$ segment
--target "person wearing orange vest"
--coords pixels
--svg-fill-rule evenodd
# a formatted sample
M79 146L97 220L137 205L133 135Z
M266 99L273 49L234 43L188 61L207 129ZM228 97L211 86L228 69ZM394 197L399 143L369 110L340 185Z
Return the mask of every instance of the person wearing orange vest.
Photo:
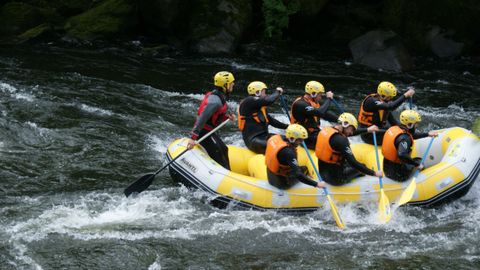
M430 131L427 133L420 133L415 130L418 124L421 120L421 117L419 113L413 110L404 110L400 115L400 119L401 125L391 127L385 132L382 148L382 153L384 157L383 168L387 177L400 182L408 180L416 168L422 170L424 165L420 164L422 158L411 158L411 153L414 143L414 139L418 139L430 136L430 137L434 137L438 135L438 133L434 131Z
M234 120L236 119L235 115L227 113L227 105L226 100L229 94L233 91L234 83L234 77L232 73L224 71L220 71L214 77L214 84L216 88L213 91L206 93L197 111L197 118L191 133L191 138L187 144L187 149L191 149L195 146L195 141L203 136L227 119ZM227 169L230 169L228 154L228 148L218 135L214 133L200 143L205 149L211 158Z
M358 123L355 117L349 113L342 113L338 119L338 123L333 127L326 127L321 130L318 136L315 151L318 161L318 168L323 180L329 184L337 186L346 184L362 174L370 175L379 177L384 175L382 171L375 171L371 170L361 163L357 161L350 147L348 137L357 133ZM379 127L373 126L363 131L371 132L377 131ZM349 166L345 163L347 162Z
M334 94L330 91L325 94L325 90L323 85L316 81L309 81L305 86L305 93L303 96L299 97L293 102L291 110L291 123L296 123L301 125L307 129L308 133L308 138L304 141L309 149L315 149L315 144L317 136L320 130L320 120L323 118L331 122L335 122L339 116L327 111L331 103ZM324 93L326 96L326 99L321 106L320 102Z
M299 182L315 187L321 188L325 187L325 182L318 182L303 174L302 169L298 164L296 147L301 144L308 135L306 129L300 125L296 124L291 124L286 128L285 136L279 135L275 135L269 138L267 145L265 156L265 160L267 167L267 172L268 180L271 185L281 189L287 189Z
M384 81L379 84L377 88L377 93L371 94L364 98L361 104L358 116L358 122L360 123L360 127L368 127L372 125L377 125L379 129L385 130L390 126L397 125L399 124L391 112L398 108L403 102L414 95L415 91L412 89L407 90L404 94L394 100L393 99L397 94L397 88L392 83ZM362 140L367 143L373 145L373 135L369 133L365 133L361 135ZM378 146L382 144L383 136L383 132L376 134Z
M269 133L268 127L269 125L281 129L285 129L289 126L281 122L272 117L267 111L267 107L275 102L283 92L283 88L277 87L275 92L270 95L266 95L267 85L264 83L259 81L255 81L248 84L247 91L249 96L241 101L238 108L238 113L237 117L238 121L238 126L241 131L244 142L248 149L258 154L264 154L265 152L268 138L274 135L274 134Z

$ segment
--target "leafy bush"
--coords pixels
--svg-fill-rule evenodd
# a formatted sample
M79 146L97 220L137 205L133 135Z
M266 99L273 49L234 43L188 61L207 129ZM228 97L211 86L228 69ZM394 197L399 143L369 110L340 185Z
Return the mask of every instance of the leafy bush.
M288 28L289 22L289 16L299 11L300 5L298 0L285 1L279 0L263 0L262 10L265 22L264 35L267 39L272 39L277 40L282 38L283 29Z

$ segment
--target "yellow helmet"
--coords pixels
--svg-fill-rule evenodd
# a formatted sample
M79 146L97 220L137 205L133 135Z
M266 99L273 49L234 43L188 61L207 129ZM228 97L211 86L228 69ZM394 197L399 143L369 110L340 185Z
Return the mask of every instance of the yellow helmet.
M384 81L379 84L377 89L377 93L380 95L388 97L395 97L397 94L397 89L392 83Z
M353 126L356 130L358 127L358 122L356 118L350 113L342 113L338 118L338 123L342 125L344 127Z
M405 110L401 112L400 117L400 122L404 125L413 124L421 121L421 117L420 115L417 111L411 110Z
M292 124L287 127L285 134L288 139L306 139L308 136L307 130L302 126L298 124Z
M216 73L214 77L214 85L220 87L221 87L225 90L227 89L232 82L234 82L235 79L232 73L226 71L222 71L217 73Z
M249 84L247 88L247 91L249 95L255 95L257 91L262 91L263 89L267 89L267 85L264 83L260 81L254 81Z
M316 94L321 93L325 93L325 90L323 85L317 81L309 81L305 86L305 92L309 94L315 93Z

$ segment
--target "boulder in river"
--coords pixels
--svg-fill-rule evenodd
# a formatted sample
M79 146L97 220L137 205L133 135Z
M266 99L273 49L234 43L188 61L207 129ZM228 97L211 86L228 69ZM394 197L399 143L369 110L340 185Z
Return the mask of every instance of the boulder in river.
M400 72L410 69L413 65L413 60L402 43L399 36L392 31L371 31L351 41L349 45L354 61L355 62L372 68L390 70Z
M448 36L454 34L452 33L444 32L437 26L431 29L427 35L427 42L432 52L438 57L443 58L455 57L460 55L464 46L464 44L453 40Z

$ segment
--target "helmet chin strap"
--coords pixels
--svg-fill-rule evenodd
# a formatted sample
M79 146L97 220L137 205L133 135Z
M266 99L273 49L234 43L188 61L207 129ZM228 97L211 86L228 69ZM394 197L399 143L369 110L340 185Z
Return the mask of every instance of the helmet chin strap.
M295 143L295 140L297 139L293 138L287 138L288 140L291 144Z

